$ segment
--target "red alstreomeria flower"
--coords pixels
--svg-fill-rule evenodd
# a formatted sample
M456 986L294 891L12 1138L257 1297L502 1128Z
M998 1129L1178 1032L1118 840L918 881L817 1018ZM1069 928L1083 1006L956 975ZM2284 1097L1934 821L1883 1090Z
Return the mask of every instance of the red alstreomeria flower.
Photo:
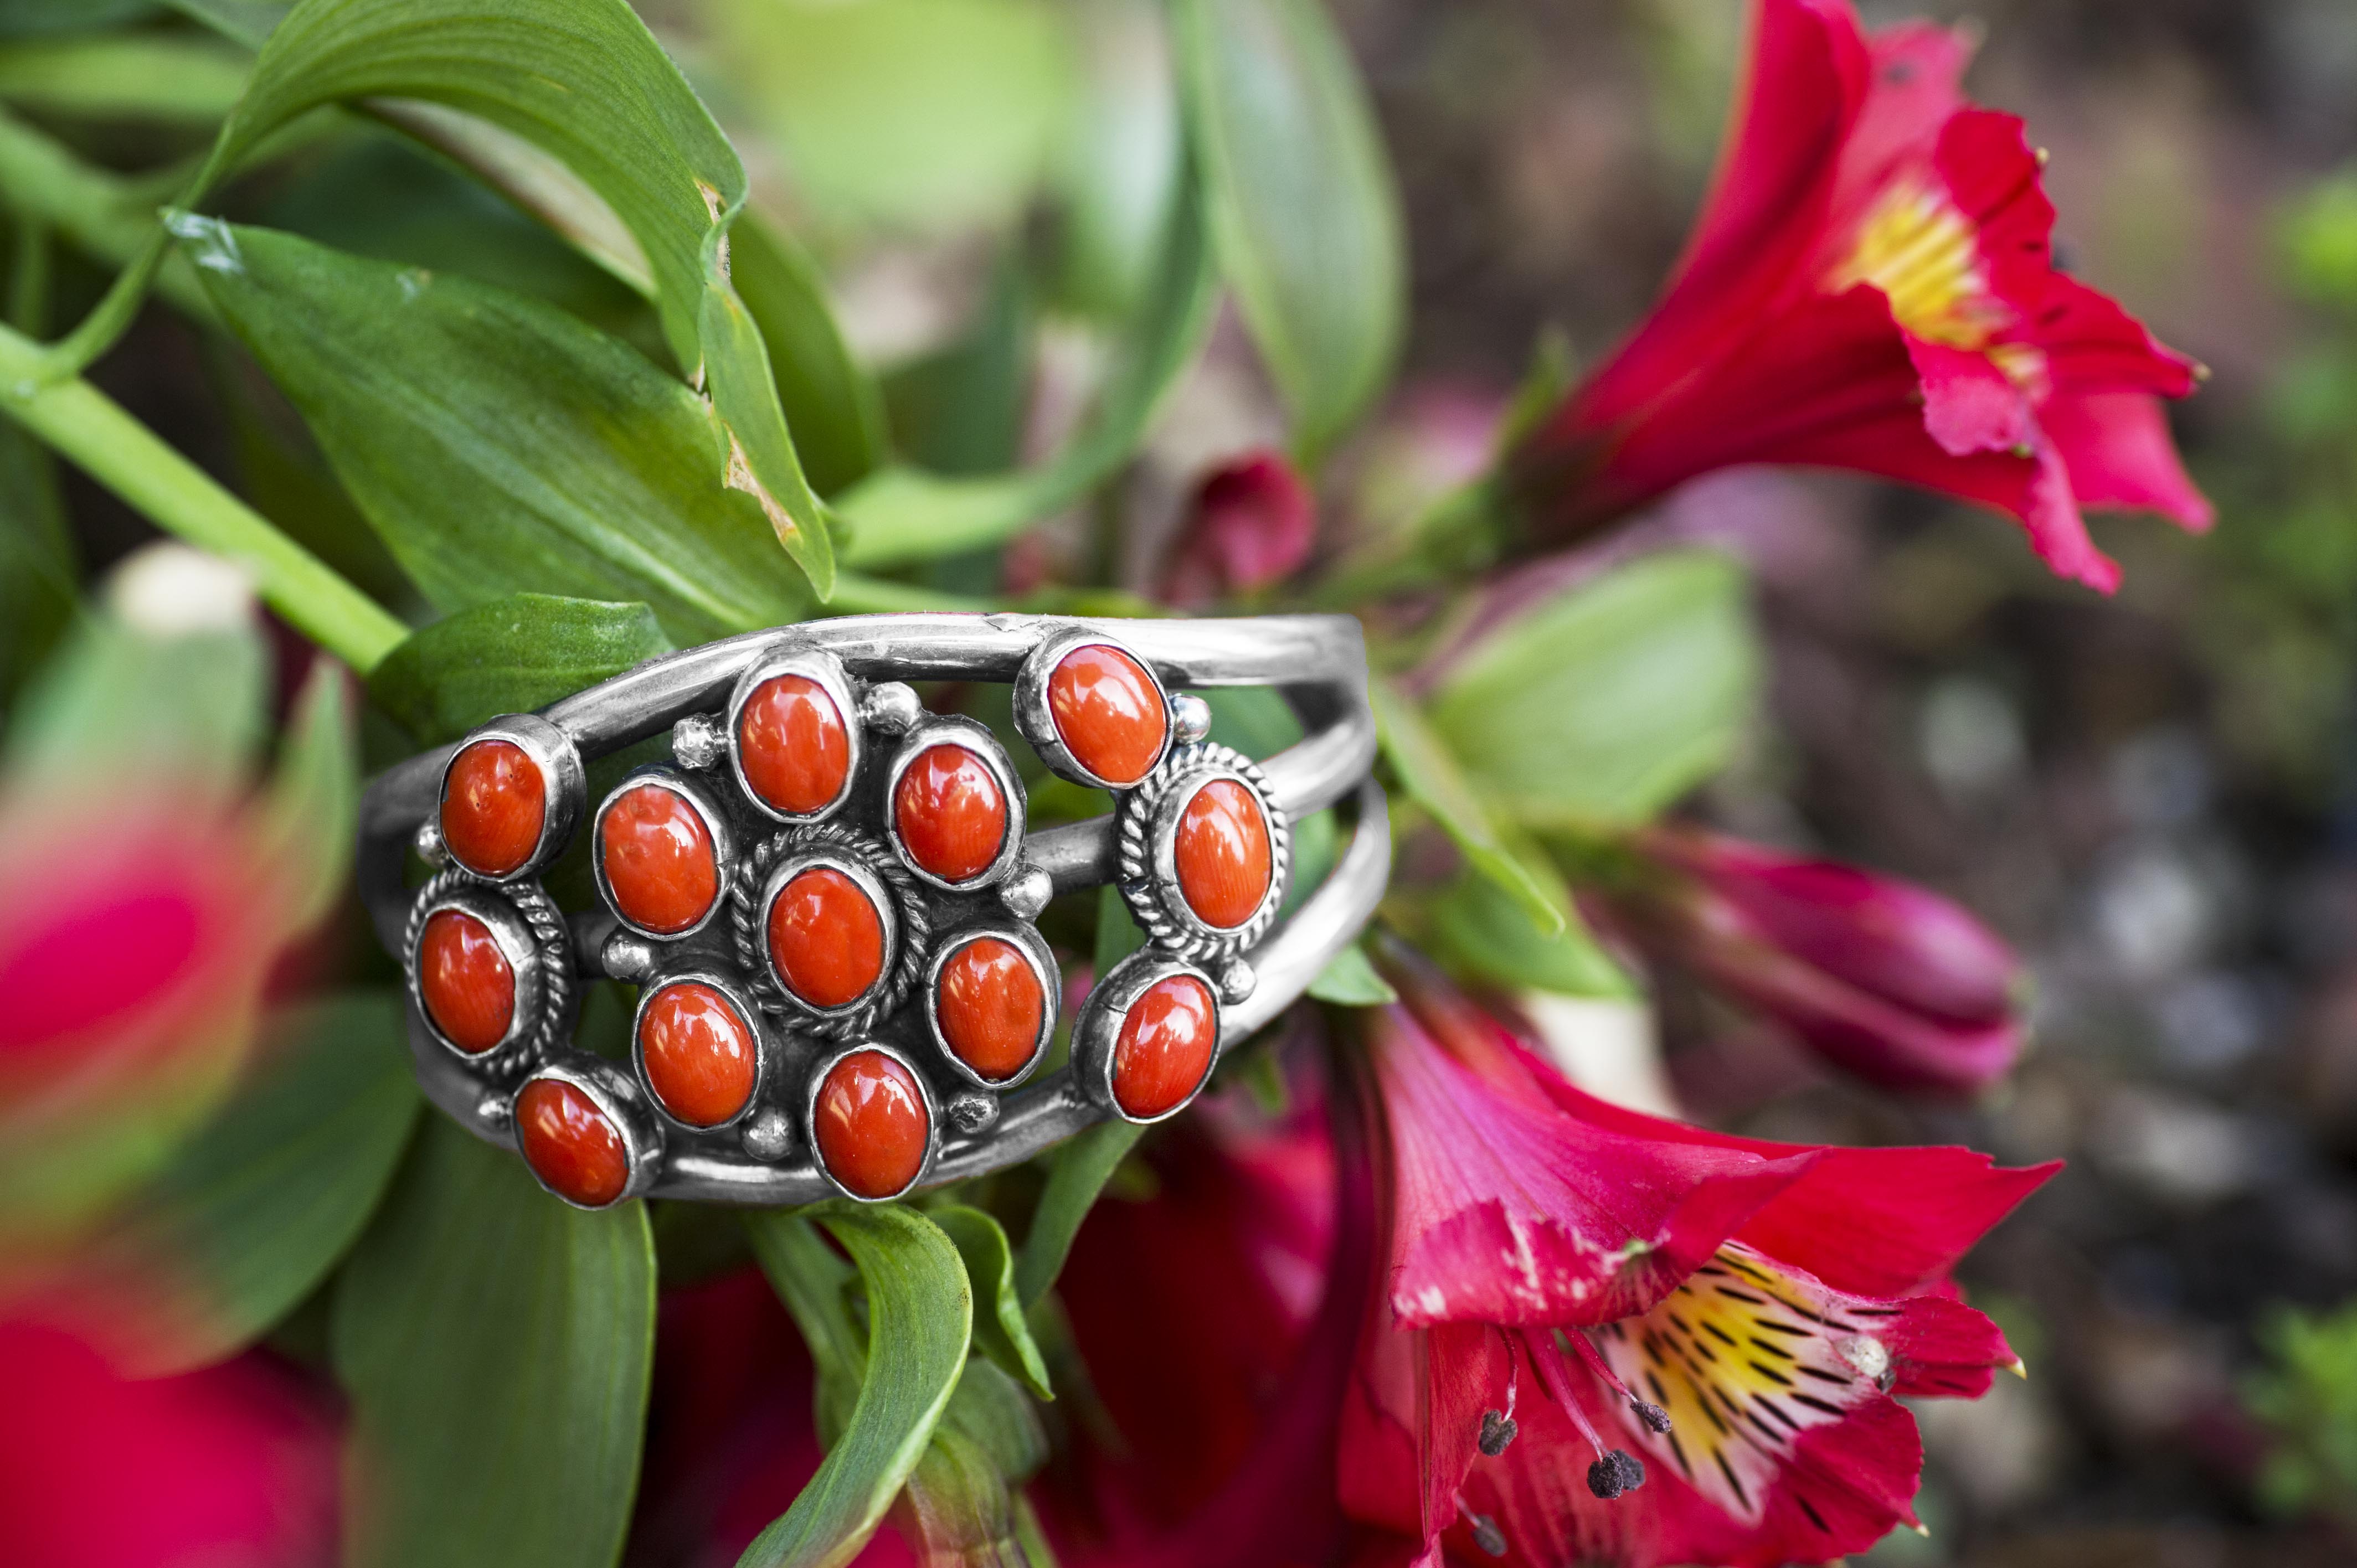
M2200 372L2105 296L2056 270L2049 242L2055 213L2040 187L2040 163L2018 118L1970 106L1958 85L1972 47L1962 34L1922 22L1867 37L1846 0L1758 0L1746 94L1689 246L1656 309L1615 355L1534 431L1512 456L1513 484L1540 541L1571 539L1705 471L1750 462L1850 468L1951 493L2012 514L2055 572L2109 592L2119 571L2088 539L2083 508L2147 508L2199 531L2213 513L2181 469L2158 400L2189 394Z
M1956 1259L2057 1167L2009 1171L1964 1148L1851 1149L1760 1143L1631 1112L1581 1093L1417 957L1393 944L1383 961L1405 1002L1361 1015L1386 1202L1389 1273L1372 1308L1344 1416L1338 1480L1345 1510L1400 1540L1394 1557L1426 1563L1501 1558L1534 1568L1819 1563L1866 1548L1911 1515L1922 1455L1912 1419L1894 1395L1977 1396L2016 1358L1993 1323L1963 1305L1946 1278Z

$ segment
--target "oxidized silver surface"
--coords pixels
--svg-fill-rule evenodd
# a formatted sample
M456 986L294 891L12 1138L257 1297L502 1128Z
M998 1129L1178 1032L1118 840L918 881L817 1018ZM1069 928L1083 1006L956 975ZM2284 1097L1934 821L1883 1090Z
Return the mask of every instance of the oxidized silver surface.
M513 1092L533 1076L572 1082L615 1122L630 1155L628 1195L797 1205L842 1191L813 1155L812 1108L828 1066L860 1048L880 1049L909 1069L927 1102L931 1140L918 1186L967 1178L1016 1163L1112 1114L1110 1051L1128 1000L1163 974L1191 972L1212 988L1222 1052L1276 1016L1356 933L1375 907L1389 870L1389 838L1381 792L1365 778L1376 746L1359 626L1347 617L1114 621L1050 617L931 615L850 617L755 633L657 659L533 715L509 715L379 776L362 801L360 875L381 940L409 964L414 1055L422 1085L441 1109L490 1141L513 1144ZM1062 653L1093 641L1125 651L1161 686L1170 724L1160 761L1103 817L1025 832L1025 789L999 739L969 717L927 713L909 682L1015 682L1017 729L1055 772L1093 782L1056 737L1043 691ZM695 801L721 862L713 915L679 934L625 929L602 885L596 907L563 916L534 883L590 810L583 766L646 738L670 735L680 767L631 775L614 792L656 779ZM702 979L745 1008L760 1056L753 1101L726 1124L696 1129L668 1116L638 1074L568 1043L584 979L646 984ZM890 928L882 979L848 1006L820 1012L786 994L771 968L765 935L770 893L813 857L857 869ZM410 891L412 851L434 848L442 774L458 748L487 735L517 740L544 768L550 827L527 870L493 882L450 865ZM473 1058L437 1037L419 1003L414 950L426 912L450 899L503 913L518 983L516 1024L501 1045ZM820 684L843 717L853 764L837 799L807 817L783 817L744 787L736 716L759 682L790 671ZM974 879L952 886L909 866L892 824L892 787L910 758L944 739L973 749L1000 783L1009 827L998 856ZM1271 833L1272 886L1252 920L1229 931L1204 927L1184 905L1169 864L1168 830L1179 806L1207 777L1235 777L1262 802ZM1013 941L1043 981L1043 1041L1019 1073L986 1082L946 1049L932 1002L939 970L957 946L985 934ZM1032 924L1053 896L1118 881L1149 943L1104 978L1082 1011L1070 1065L1039 1072L1060 1000L1057 961ZM1259 762L1203 742L1202 688L1275 686L1303 722L1302 741ZM1327 879L1283 916L1293 823L1331 804L1344 807L1353 824Z

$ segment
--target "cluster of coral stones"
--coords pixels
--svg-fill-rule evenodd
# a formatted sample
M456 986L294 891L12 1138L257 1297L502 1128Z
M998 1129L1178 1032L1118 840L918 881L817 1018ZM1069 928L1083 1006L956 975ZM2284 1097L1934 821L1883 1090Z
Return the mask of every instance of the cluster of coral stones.
M775 656L740 680L723 720L697 714L673 731L678 768L642 768L611 792L595 813L591 855L599 894L625 929L605 950L608 971L641 982L630 1074L585 1052L546 1049L532 935L513 913L546 900L525 881L564 848L563 775L525 720L485 725L447 767L436 826L448 871L422 894L412 957L418 1004L441 1044L518 1087L511 1106L516 1144L543 1185L572 1203L597 1208L645 1187L642 1169L668 1142L729 1132L755 1159L783 1159L799 1133L836 1187L863 1200L898 1197L922 1178L941 1145L942 1114L971 1133L996 1119L996 1093L1027 1078L1051 1044L1060 990L1055 958L1030 925L1049 896L1046 874L1022 865L1023 788L991 733L968 720L928 716L905 685L856 689L833 659L805 651ZM1157 956L1118 1021L1094 1092L1122 1116L1149 1122L1186 1104L1207 1077L1217 1046L1220 1003L1208 972L1185 959L1227 956L1264 928L1281 890L1285 828L1248 765L1205 766L1200 703L1172 699L1139 659L1111 642L1082 641L1035 671L1028 738L1069 779L1166 800L1162 888L1125 887L1131 897L1182 901L1192 941Z

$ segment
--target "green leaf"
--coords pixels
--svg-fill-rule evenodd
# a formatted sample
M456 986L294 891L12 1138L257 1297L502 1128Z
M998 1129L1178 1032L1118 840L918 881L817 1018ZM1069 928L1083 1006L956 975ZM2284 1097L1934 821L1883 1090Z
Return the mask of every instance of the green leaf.
M291 0L167 0L170 7L250 48L258 49L292 6ZM67 3L88 3L88 0L67 0Z
M858 1354L859 1391L845 1424L811 1481L786 1513L763 1530L739 1560L739 1568L834 1568L856 1555L923 1455L965 1366L973 1303L962 1258L946 1235L920 1214L900 1206L833 1202L808 1209L849 1253L866 1288L868 1333ZM807 1226L795 1215L772 1213L748 1217L756 1253L791 1310L806 1296L811 1284L796 1264L809 1249L794 1245L789 1228ZM837 1328L825 1330L812 1346L814 1359L845 1358L853 1353Z
M1051 138L1064 120L1073 77L1061 6L1039 0L768 0L760 4L705 0L697 7L716 43L710 63L740 91L745 111L776 136L800 199L831 226L879 226L901 232L954 233L1016 219L1042 170Z
M845 556L847 565L869 568L937 557L1000 542L1074 503L1128 460L1170 388L1194 359L1210 328L1217 290L1200 207L1189 181L1178 193L1154 285L1115 344L1114 360L1091 416L1059 455L1039 467L1014 475L955 480L908 467L885 467L844 495L839 505L855 530Z
M1044 1361L1025 1321L1023 1302L1016 1284L1014 1254L1004 1230L992 1215L971 1207L949 1205L930 1209L927 1216L949 1236L965 1263L974 1303L974 1346L1007 1374L1021 1380L1039 1399L1053 1399Z
M900 1533L930 1568L1052 1568L1053 1559L1028 1559L1018 1506L1019 1484L1043 1464L1049 1453L1046 1434L1035 1409L1014 1380L987 1359L970 1359L924 1455L909 1477L895 1515Z
M748 211L731 231L731 277L766 344L774 381L799 453L813 488L830 496L872 472L887 456L883 403L876 382L852 355L833 314L819 267L791 237Z
M360 791L360 762L356 732L346 693L347 672L325 657L317 660L296 700L283 749L264 801L264 844L283 864L299 869L302 876L286 910L285 929L306 931L325 918L350 875Z
M1048 1180L1039 1197L1016 1266L1016 1288L1027 1308L1038 1304L1056 1282L1080 1228L1109 1178L1139 1141L1145 1128L1126 1121L1114 1120L1099 1123L1066 1141L1052 1156Z
M95 779L165 779L192 810L225 801L243 791L265 731L269 659L257 631L250 627L161 637L137 630L109 616L87 616L24 694L6 738L6 772L17 782L42 781L73 786Z
M281 233L184 218L179 230L214 304L304 415L342 482L421 590L439 608L454 612L523 591L646 604L679 645L800 618L810 601L791 569L779 559L760 509L750 497L722 489L728 439L702 401L627 347L553 307L468 280L353 258Z
M1535 926L1523 908L1486 878L1469 874L1459 876L1426 906L1434 925L1428 936L1439 957L1504 984L1579 996L1626 997L1636 994L1633 983L1595 940L1573 907L1566 907L1567 921L1551 937Z
M282 127L326 103L414 100L479 119L553 158L610 209L643 256L665 339L693 383L711 386L711 408L723 432L719 462L708 468L755 497L823 598L834 579L833 548L822 513L803 480L770 377L768 352L728 280L726 239L747 198L746 173L727 140L625 0L304 0L267 35L242 96L182 204L192 208ZM510 160L462 132L454 140L496 177Z
M1503 811L1534 827L1632 822L1650 817L1723 766L1740 736L1753 697L1760 658L1746 608L1744 578L1737 564L1716 553L1665 553L1621 567L1495 629L1446 675L1426 707L1431 725L1477 786Z
M66 522L53 457L13 422L0 422L0 710L5 708L54 647L71 621L77 600L78 564Z
M1567 898L1552 869L1539 856L1516 854L1493 822L1489 809L1412 700L1378 676L1369 682L1383 751L1404 791L1441 826L1477 872L1498 884L1547 932L1564 929Z
M518 594L458 613L421 629L394 649L369 677L370 696L427 746L453 739L498 714L535 711L673 650L648 606Z
M1183 140L1164 10L1155 0L1101 0L1071 13L1082 65L1079 98L1059 146L1051 178L1057 207L1053 231L1053 283L1059 305L1093 317L1117 318L1132 310L1151 281L1163 214L1168 210L1171 191L1183 171Z
M455 1563L498 1563L502 1568L593 1568L617 1561L630 1513L644 1430L657 1277L644 1205L635 1201L598 1213L577 1211L542 1192L511 1151L482 1144L442 1116L427 1116L382 1208L339 1275L332 1312L333 1363L352 1406L346 1465L345 1563L354 1568L443 1568Z
M1255 342L1294 418L1296 447L1312 463L1355 421L1385 383L1401 339L1405 312L1405 248L1397 192L1367 98L1347 49L1318 0L1181 0L1176 10L1181 77L1207 181L1221 264Z
M215 1121L188 1144L110 1224L90 1252L101 1278L131 1281L121 1299L147 1303L136 1349L140 1375L161 1375L220 1360L259 1337L310 1294L359 1236L392 1177L418 1110L401 1000L391 993L359 993L288 1010L271 1026L278 1042Z
M1335 1004L1361 1007L1385 1005L1399 1000L1397 993L1375 970L1361 947L1354 942L1339 952L1312 981L1308 993L1315 999Z
M0 99L49 116L175 123L195 122L208 128L229 113L243 88L247 60L235 50L201 36L135 33L48 40L0 48Z

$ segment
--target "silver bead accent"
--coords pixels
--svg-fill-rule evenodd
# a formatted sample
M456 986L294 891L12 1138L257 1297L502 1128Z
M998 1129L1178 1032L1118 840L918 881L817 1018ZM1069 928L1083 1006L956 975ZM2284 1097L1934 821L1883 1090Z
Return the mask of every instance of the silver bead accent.
M720 723L709 714L691 714L679 720L673 726L672 734L672 752L681 766L692 769L703 769L716 765L725 757L726 748L726 736Z
M450 856L440 832L437 817L430 816L419 824L414 838L414 848L419 858L428 866L438 871L449 865Z
M997 1121L1000 1108L995 1097L982 1092L970 1090L954 1095L944 1109L947 1119L963 1133L970 1135L983 1132Z
M478 1101L475 1109L475 1116L486 1128L494 1132L504 1133L512 1125L513 1105L511 1098L504 1094L494 1092L486 1094Z
M617 930L605 943L600 954L600 964L609 977L628 983L637 983L651 973L655 965L655 955L649 943L625 930Z
M887 735L895 736L906 734L922 721L925 710L912 686L901 682L885 682L870 687L860 702L860 715L868 726Z
M1252 965L1239 958L1220 970L1217 979L1222 1000L1231 1004L1238 1004L1247 1000L1257 985L1257 976Z
M740 1135L740 1143L748 1157L766 1162L775 1162L783 1158L793 1147L792 1123L784 1112L772 1107L760 1110L745 1123Z
M1173 697L1171 704L1177 729L1177 739L1181 744L1193 744L1208 737L1213 718L1208 703L1200 697L1190 693L1182 693Z
M1035 920L1052 899L1054 892L1053 882L1049 873L1041 868L1026 865L999 886L998 895L1003 907L1016 918L1026 921Z

